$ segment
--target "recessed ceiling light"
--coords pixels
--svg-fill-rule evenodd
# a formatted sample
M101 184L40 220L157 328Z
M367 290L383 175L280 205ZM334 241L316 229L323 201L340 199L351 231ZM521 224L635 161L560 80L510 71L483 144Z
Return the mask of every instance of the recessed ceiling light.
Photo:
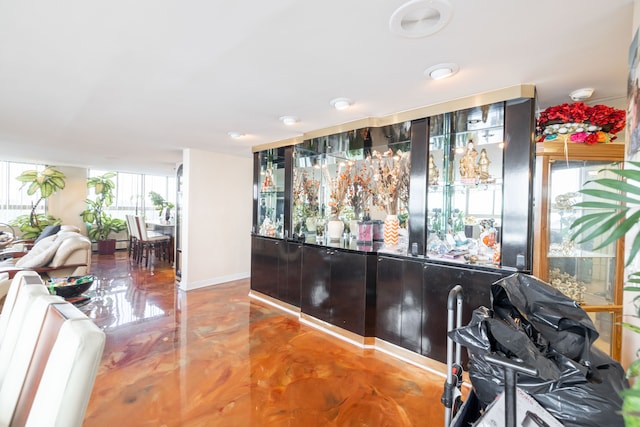
M299 120L297 117L293 116L282 116L281 118L280 116L280 121L282 121L284 125L290 126L298 122Z
M232 132L228 132L228 134L231 138L236 139L240 138L245 135L244 134L239 132L231 131Z
M428 68L424 72L425 75L435 80L443 79L455 75L459 70L459 66L454 63L441 63Z
M399 7L391 16L389 24L390 30L395 34L406 37L424 37L435 33L441 29L448 23L452 16L453 12L453 5L447 0L412 0Z
M346 109L352 105L353 101L347 98L341 97L340 98L336 98L330 101L330 105L333 107L338 110L342 110Z

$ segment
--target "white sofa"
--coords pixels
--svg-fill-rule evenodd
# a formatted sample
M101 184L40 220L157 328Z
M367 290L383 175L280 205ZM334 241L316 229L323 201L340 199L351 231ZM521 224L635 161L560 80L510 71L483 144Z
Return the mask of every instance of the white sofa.
M87 275L90 271L91 257L91 243L88 238L75 231L68 231L64 230L43 239L36 243L30 251L25 253L14 253L15 256L4 261L0 262L0 273L8 273L8 279L0 280L0 299L6 295L9 287L10 281L17 272L27 270L35 271L45 278L52 278Z

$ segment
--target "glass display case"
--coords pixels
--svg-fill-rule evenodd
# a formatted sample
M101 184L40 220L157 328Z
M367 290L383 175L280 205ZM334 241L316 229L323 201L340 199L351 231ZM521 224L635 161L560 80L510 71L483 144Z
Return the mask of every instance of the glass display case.
M589 180L617 177L604 169L618 167L623 157L624 144L602 144L590 145L570 143L565 146L562 142L545 142L537 145L536 239L533 274L576 301L588 312L600 334L596 345L615 358L620 358L620 326L622 307L623 244L622 240L597 250L601 237L582 242L572 240L571 223L594 210L589 208L579 208L574 205L579 202L588 202L590 198L578 192L589 187Z
M429 126L428 183L427 205L428 209L428 230L426 250L428 257L461 263L494 266L501 266L501 238L503 194L503 155L505 143L505 104L501 102L431 117Z
M259 152L257 161L258 173L257 191L258 199L256 226L257 234L264 236L282 238L284 234L285 208L285 152L284 147L264 150Z
M350 240L363 242L384 241L384 220L389 215L397 216L399 230L406 226L410 163L410 141L411 121L387 126L363 128L311 139L295 146L293 154L292 230L297 235L304 235L307 241L312 240L321 244ZM407 244L405 239L395 245Z

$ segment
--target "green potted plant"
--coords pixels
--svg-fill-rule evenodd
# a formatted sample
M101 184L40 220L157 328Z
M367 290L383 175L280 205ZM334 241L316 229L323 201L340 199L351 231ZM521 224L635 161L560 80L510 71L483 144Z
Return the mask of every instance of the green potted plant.
M87 187L94 190L95 195L95 199L86 198L86 204L87 208L80 214L84 222L88 224L88 234L91 240L97 241L98 253L104 255L109 255L115 253L115 239L108 238L112 232L116 233L126 229L126 222L121 219L113 217L105 212L105 208L113 204L113 191L115 187L115 182L111 179L117 175L112 172L108 172L100 176L88 178L87 183Z
M37 238L46 226L60 224L60 219L48 215L35 213L40 203L48 198L56 192L65 188L65 182L66 176L61 172L52 166L48 166L40 173L36 170L29 170L25 171L15 179L23 183L22 188L28 184L27 195L32 196L38 192L39 197L35 203L32 202L32 208L30 214L21 215L12 221L11 225L18 227L22 233L22 239L33 239Z
M162 212L165 208L165 218L168 222L171 216L170 211L174 206L174 204L165 200L160 194L154 191L149 191L149 197L154 205L161 219L162 217Z

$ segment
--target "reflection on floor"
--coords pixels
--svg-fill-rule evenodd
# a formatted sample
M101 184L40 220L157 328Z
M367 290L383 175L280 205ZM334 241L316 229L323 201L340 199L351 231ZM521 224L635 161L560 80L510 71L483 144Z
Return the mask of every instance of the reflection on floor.
M243 280L186 292L177 290L170 265L158 265L154 274L128 261L126 253L118 252L114 257L94 255L93 273L99 278L92 289L94 297L81 308L108 334L105 350L85 419L85 426L405 426L442 426L444 413L440 398L444 381L441 377L373 350L365 350L341 341L305 325L275 309L249 298L249 280Z

